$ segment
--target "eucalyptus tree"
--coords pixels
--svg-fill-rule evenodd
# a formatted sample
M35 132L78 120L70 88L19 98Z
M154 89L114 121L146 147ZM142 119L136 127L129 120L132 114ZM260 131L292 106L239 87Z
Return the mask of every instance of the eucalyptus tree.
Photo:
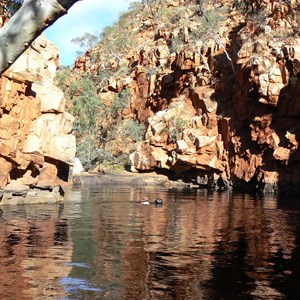
M82 0L26 0L22 1L18 0L12 1L1 0L0 3L0 8L2 12L12 16L9 20L0 30L0 75L16 60L45 29L51 25L62 16L66 14L71 7L77 2Z

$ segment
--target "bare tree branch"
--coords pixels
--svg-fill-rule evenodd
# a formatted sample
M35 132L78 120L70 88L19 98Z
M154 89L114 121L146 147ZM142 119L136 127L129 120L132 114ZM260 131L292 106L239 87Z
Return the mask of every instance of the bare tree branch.
M206 58L204 56L199 49L198 51L196 51L200 56L202 60L202 61L209 72L212 73Z
M121 62L122 62L125 60L121 58L121 57L114 53L110 50L110 54L114 56L116 58Z
M215 35L214 38L215 42L223 49L226 56L229 61L230 61L233 72L235 72L235 70L232 59L230 57L223 43L222 43L220 38L219 35Z
M65 14L72 6L72 5L81 0L25 0L21 7L13 16L8 23L3 26L0 30L0 75L17 59L44 30L55 22L59 18Z

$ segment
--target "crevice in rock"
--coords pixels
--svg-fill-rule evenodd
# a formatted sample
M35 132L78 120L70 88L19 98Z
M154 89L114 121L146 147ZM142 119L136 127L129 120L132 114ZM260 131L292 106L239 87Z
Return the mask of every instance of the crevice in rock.
M58 160L55 159L50 157L45 156L45 162L49 163L56 166L57 170L58 170L57 177L62 180L66 182L70 181L69 180L70 168L69 164L65 163L65 162Z

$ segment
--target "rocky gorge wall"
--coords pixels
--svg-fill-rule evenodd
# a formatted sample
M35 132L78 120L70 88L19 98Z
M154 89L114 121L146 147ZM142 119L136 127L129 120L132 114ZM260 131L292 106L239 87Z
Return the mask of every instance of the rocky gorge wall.
M39 36L29 49L1 76L0 83L1 87L0 92L0 203L12 203L19 196L26 201L42 201L45 195L44 201L55 201L60 198L60 194L55 192L59 184L68 181L69 167L73 164L76 150L75 138L71 133L74 118L67 111L68 103L62 91L55 85L53 80L59 63L59 52L57 47L43 36Z
M232 187L267 192L299 192L300 182L299 140L300 42L299 32L295 29L299 24L299 4L295 1L253 1L248 9L254 13L247 15L236 9L233 1L209 1L206 10L228 7L227 14L215 32L195 39L195 32L200 31L203 26L201 11L195 11L196 1L165 1L165 4L152 6L152 14L142 18L138 27L133 29L141 50L129 49L125 57L130 71L128 76L116 76L109 78L105 87L99 86L99 94L102 99L109 99L113 93L118 93L129 86L131 93L130 111L125 117L131 117L147 124L147 129L144 141L137 143L135 152L131 154L132 170L138 172L154 171L169 174L172 178L185 180L206 187L228 188ZM101 54L98 62L92 61L93 52L99 51L96 47L75 62L75 69L95 74L101 66ZM158 24L153 12L174 7L182 8L176 16L176 24ZM175 39L183 41L183 47L174 50ZM111 65L118 65L118 59L112 58Z

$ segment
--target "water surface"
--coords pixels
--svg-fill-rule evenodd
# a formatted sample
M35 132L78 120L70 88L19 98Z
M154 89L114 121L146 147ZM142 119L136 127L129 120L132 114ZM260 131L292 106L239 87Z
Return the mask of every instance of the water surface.
M61 204L1 207L0 212L0 299L138 299L282 299L299 299L300 291L300 207L296 199L269 197L262 198L239 194L210 192L202 190L171 190L155 188L128 188L113 186L107 186L100 188L73 189L67 192L66 200ZM153 200L159 197L165 201L162 207L140 204L139 200L146 196Z

